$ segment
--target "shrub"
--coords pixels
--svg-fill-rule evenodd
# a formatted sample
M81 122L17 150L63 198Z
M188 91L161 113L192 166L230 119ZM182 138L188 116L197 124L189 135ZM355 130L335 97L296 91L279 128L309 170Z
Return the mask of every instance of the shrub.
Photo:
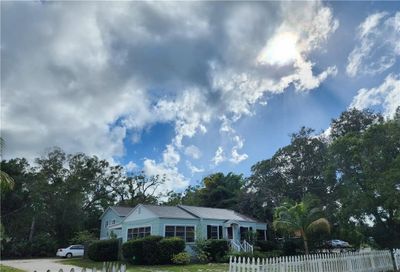
M118 255L119 243L117 239L112 239L108 240L105 240L95 241L89 245L88 250L88 258L94 261L117 261L118 259Z
M172 257L184 251L185 249L185 242L180 238L176 237L172 237L170 238L165 238L161 240L159 244L161 252L161 263L164 264L171 263L172 261Z
M148 236L144 238L143 239L142 249L143 251L143 264L161 264L163 260L162 259L162 254L160 246L160 242L163 237L159 236Z
M255 244L255 246L259 248L260 251L265 252L279 249L279 247L277 243L272 241L257 241Z
M303 251L303 247L301 239L292 239L290 240L284 241L282 249L284 253L284 255L296 255L302 252Z
M185 249L185 243L182 239L178 238L164 238L160 236L149 236L141 239L133 240L129 241L123 244L122 249L123 257L128 261L135 264L164 264L171 263L173 255L175 255L181 252Z
M143 243L142 239L137 239L139 240L132 240L128 241L122 245L122 254L125 260L131 263L138 264L143 263Z
M194 250L196 254L195 256L198 262L203 263L205 263L209 261L209 255L206 250L207 242L207 240L201 239L197 239L195 243Z
M210 261L215 262L219 262L228 253L229 249L228 243L227 240L207 240L205 244L205 246L204 250L207 254L209 258Z
M190 262L190 256L189 254L185 252L182 252L175 255L173 255L172 260L173 263L178 265L182 265L189 264Z

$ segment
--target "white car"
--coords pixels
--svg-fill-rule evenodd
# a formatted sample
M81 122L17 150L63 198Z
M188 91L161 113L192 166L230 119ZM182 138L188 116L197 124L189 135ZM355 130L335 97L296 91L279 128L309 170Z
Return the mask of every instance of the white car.
M57 250L56 256L69 258L73 257L82 256L84 255L84 246L82 245L72 245L66 248L61 248Z

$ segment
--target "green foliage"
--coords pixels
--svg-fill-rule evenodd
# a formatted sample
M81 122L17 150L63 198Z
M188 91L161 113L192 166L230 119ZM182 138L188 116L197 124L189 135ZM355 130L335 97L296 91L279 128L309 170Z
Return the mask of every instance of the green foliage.
M301 239L289 239L284 241L282 247L283 255L286 256L291 256L300 254L304 253L304 248Z
M259 248L259 251L266 252L275 250L279 249L279 246L276 242L272 241L256 241L254 245Z
M122 245L122 253L125 259L130 262L136 264L167 264L172 262L172 257L180 252L184 251L185 245L183 240L179 238L164 238L160 236L148 236L141 239L132 240L127 242Z
M239 204L239 195L244 184L244 180L242 176L237 174L229 173L226 176L222 173L215 173L204 178L202 182L202 186L189 186L183 194L169 193L169 199L165 204L172 205L181 204L203 206L221 208L232 208Z
M82 245L87 243L98 239L96 235L93 233L86 230L82 231L80 231L75 233L75 234L69 242L71 243L69 244L82 244Z
M180 253L185 250L185 243L181 238L175 237L171 237L169 238L165 238L160 241L159 244L161 252L161 256L162 258L161 263L165 264L171 262L173 256Z
M303 239L305 252L309 254L308 241L308 234L319 231L330 233L330 224L326 218L321 217L322 213L321 209L317 206L319 201L310 195L307 195L302 202L294 205L287 203L275 209L275 216L273 225L276 230L286 232L290 234L295 234Z
M172 263L180 265L185 265L190 263L190 260L191 258L189 254L185 252L182 252L175 255L173 255L172 259Z
M90 244L88 248L88 256L90 260L97 261L105 262L114 261L118 261L119 241L116 239L111 239L109 240L105 240L95 241Z
M203 249L206 254L211 262L220 262L223 257L228 253L229 249L228 241L226 240L206 240L205 244Z

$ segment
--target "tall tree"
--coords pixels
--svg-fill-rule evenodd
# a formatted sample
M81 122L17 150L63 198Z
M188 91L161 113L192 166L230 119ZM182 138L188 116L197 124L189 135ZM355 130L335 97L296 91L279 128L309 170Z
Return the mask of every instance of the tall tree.
M335 167L337 183L337 201L340 205L340 212L344 220L351 221L369 226L376 241L383 247L394 247L400 243L400 222L399 218L400 200L400 122L396 119L372 125L363 132L358 134L350 133L338 138L331 146L332 161Z

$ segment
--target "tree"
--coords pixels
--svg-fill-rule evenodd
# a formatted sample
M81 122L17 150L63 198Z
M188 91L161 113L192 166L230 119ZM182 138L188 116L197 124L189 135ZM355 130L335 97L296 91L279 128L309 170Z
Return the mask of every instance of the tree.
M303 201L297 204L293 205L287 203L277 208L276 207L273 225L276 230L280 230L295 234L300 236L303 240L305 252L307 254L309 254L308 240L308 235L319 230L324 231L330 233L330 225L327 219L321 216L321 209L315 206L316 201L309 196L306 196Z
M0 170L0 188L1 192L2 192L13 189L15 183L14 182L13 178L11 177L5 172L1 169ZM0 144L1 154L3 154L4 145L4 141L3 138L0 137Z
M262 161L252 166L252 174L249 178L249 186L251 191L258 191L264 196L264 200L269 206L278 207L284 198L289 198L295 201L300 201L308 193L318 196L322 200L326 200L330 192L331 180L326 178L325 167L327 159L327 145L320 138L313 135L313 130L308 128L302 127L298 133L292 134L291 143L276 152L271 159Z
M382 122L383 120L382 116L371 111L367 109L363 110L359 110L355 108L352 108L342 113L339 118L332 120L331 125L331 135L333 139L335 139L345 135L349 133L360 133L364 131L373 124Z
M331 160L335 168L337 188L336 197L336 202L340 203L339 211L343 220L342 224L354 223L364 227L381 247L396 247L400 242L400 222L399 218L400 208L400 123L395 119L372 125L360 133L349 133L335 140L331 146Z

